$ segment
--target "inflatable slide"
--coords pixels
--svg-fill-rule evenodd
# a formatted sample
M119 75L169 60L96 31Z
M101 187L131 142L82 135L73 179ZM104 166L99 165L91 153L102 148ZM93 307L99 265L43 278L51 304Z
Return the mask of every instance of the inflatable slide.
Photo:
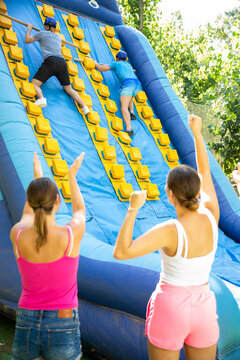
M42 164L44 174L55 181L61 192L61 207L58 213L57 222L62 225L70 219L72 210L68 176L68 167L83 150L86 154L84 162L78 174L78 181L86 203L87 215L86 232L81 246L78 278L81 333L84 346L105 359L124 360L148 360L146 339L144 335L145 311L148 300L158 281L161 268L160 254L154 253L134 260L118 261L112 257L115 240L125 215L130 194L134 190L147 189L147 202L138 214L134 231L134 239L157 223L176 217L173 207L168 202L164 187L169 169L182 163L196 167L194 155L194 144L187 122L187 112L173 90L148 40L137 30L124 26L116 2L112 0L56 0L43 2L31 0L0 0L0 6L0 156L0 310L9 316L14 316L21 290L21 284L9 237L11 226L20 219L25 199L25 191L33 176L33 152L36 151ZM211 168L221 210L218 248L209 283L216 296L220 330L218 349L219 360L240 360L240 201L216 161L209 152ZM77 91L91 110L90 115L84 116L76 104L63 90L56 78L51 78L41 87L49 105L42 109L34 104L36 94L31 79L43 60L38 43L24 44L26 27L4 16L3 13L43 30L44 19L48 16L54 16L58 23L57 31L62 38L73 45L62 45L62 53L67 62L73 88ZM125 50L142 86L142 90L135 99L136 120L132 122L134 135L131 139L124 131L119 99L119 82L112 71L101 73L95 69L94 59L101 63L111 64L120 49Z

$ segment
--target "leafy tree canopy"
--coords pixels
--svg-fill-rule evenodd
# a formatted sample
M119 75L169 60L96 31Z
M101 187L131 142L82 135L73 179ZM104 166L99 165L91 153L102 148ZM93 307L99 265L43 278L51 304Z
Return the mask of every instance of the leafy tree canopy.
M240 159L240 74L240 7L228 12L218 17L213 26L209 24L194 31L186 32L183 27L181 13L177 12L173 14L170 21L163 22L158 6L159 1L141 0L118 0L119 5L126 25L132 26L143 32L153 47L173 87L187 107L189 103L213 108L215 118L208 126L213 138L209 144L211 149L220 157L223 169L228 175ZM193 107L189 106L189 110Z

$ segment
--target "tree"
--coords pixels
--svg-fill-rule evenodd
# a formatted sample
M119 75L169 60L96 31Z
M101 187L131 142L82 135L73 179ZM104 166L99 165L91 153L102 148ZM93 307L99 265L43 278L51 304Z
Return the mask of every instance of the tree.
M154 24L157 25L157 21L159 20L159 13L158 6L159 0L117 0L122 16L126 24L135 28L144 33L145 36L149 38L151 37Z
M223 160L222 166L227 175L231 173L236 164L240 159L240 143L239 141L240 129L240 73L239 62L240 58L239 54L240 46L240 32L239 9L228 12L223 16L219 17L214 27L208 27L212 37L218 40L218 47L223 51L223 60L221 66L221 74L218 79L218 85L215 89L215 99L214 103L216 114L221 121L217 124L213 124L209 126L211 132L215 135L219 135L219 141L210 143L211 148L218 154L220 155Z
M236 162L240 160L239 144L240 122L240 71L239 67L240 33L239 7L218 17L214 25L209 24L199 28L197 32L185 32L183 27L181 14L177 12L173 14L171 20L167 22L163 22L157 6L158 1L141 0L119 0L120 5L125 23L143 31L153 47L172 85L179 96L190 110L196 106L205 114L211 114L212 123L208 124L212 139L209 143L210 147L221 160L220 162L226 174L231 172ZM215 120L211 113L215 112Z

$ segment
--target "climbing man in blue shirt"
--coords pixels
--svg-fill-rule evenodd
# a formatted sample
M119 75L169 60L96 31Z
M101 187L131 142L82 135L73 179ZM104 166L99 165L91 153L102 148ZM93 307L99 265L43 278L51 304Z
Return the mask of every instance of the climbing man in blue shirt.
M131 65L127 61L127 54L123 51L119 51L116 56L116 60L109 65L105 64L100 64L95 60L95 65L97 69L104 72L105 71L111 70L115 71L116 75L119 80L121 84L120 91L120 98L122 115L125 122L126 128L125 132L131 136L135 134L134 133L131 127L131 118L132 120L136 119L136 115L134 114L133 107L133 97L136 96L139 91L141 91L141 85L134 72Z
M72 87L70 81L67 65L65 60L61 52L62 41L59 35L55 33L57 24L55 19L50 17L46 17L44 24L45 31L40 31L32 36L30 34L32 29L32 25L28 23L28 28L25 37L25 43L29 44L36 41L39 41L44 60L43 62L31 81L34 85L38 99L35 104L41 107L47 106L47 102L43 95L41 88L41 85L47 81L50 77L55 76L63 87L67 94L71 96L80 106L82 110L84 115L86 115L90 112L89 108L85 105L83 101L79 95Z

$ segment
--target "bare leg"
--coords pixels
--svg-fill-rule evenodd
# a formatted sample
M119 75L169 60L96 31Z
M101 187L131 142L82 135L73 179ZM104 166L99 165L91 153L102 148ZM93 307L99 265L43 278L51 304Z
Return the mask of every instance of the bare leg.
M126 130L131 130L131 121L130 114L128 110L132 97L133 96L123 95L121 96L120 97L121 106L121 110L123 117L124 121L126 125Z
M215 360L216 358L217 344L207 348L195 348L185 344L184 346L186 358L188 360Z
M78 103L79 103L82 108L85 105L83 101L77 92L73 89L71 85L66 85L68 86L63 86L64 89L67 93L69 95Z
M134 113L133 106L133 96L132 98L129 105L129 109L130 113Z
M180 351L175 351L167 350L156 347L149 342L149 339L148 342L148 346L149 360L177 360L179 359ZM205 360L207 360L206 358Z
M39 99L42 98L43 98L43 94L41 88L40 88L43 83L42 82L38 80L33 78L31 82L34 86L36 93L36 94Z

